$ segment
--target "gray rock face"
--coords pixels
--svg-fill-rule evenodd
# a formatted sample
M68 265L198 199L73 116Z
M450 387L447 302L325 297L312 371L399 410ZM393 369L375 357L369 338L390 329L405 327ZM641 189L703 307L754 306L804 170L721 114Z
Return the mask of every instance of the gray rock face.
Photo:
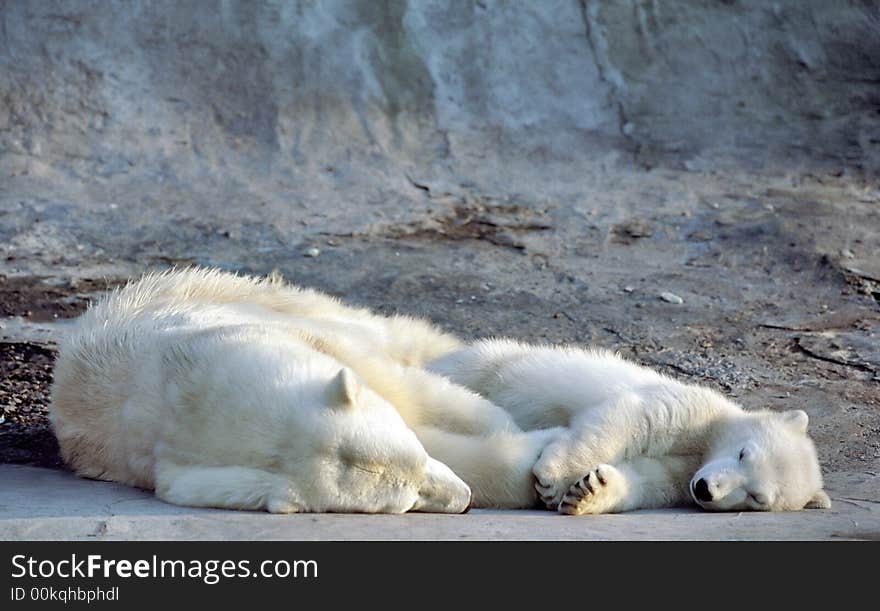
M873 165L880 131L880 6L858 1L643 1L449 2L421 0L253 3L155 2L32 2L18 0L0 6L0 144L4 166L20 167L35 157L71 172L109 177L133 173L146 164L162 173L193 178L245 170L284 174L302 165L346 163L353 157L424 163L489 147L513 155L597 156L615 148L637 152L651 166L673 159L699 166L715 155L743 162L830 161Z

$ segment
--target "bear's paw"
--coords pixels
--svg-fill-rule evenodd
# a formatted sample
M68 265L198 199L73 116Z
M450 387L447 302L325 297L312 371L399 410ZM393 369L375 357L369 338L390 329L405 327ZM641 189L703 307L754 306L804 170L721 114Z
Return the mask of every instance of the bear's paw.
M622 473L616 467L606 464L601 464L572 485L562 499L558 508L560 513L571 515L594 514L609 513L618 510L626 493L626 481Z

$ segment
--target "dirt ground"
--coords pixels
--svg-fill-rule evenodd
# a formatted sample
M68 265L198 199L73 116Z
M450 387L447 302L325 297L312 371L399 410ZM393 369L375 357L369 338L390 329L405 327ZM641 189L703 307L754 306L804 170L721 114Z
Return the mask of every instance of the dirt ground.
M290 216L266 209L263 224L234 223L203 200L176 207L174 214L133 210L110 219L80 206L74 232L70 229L76 206L57 217L43 213L39 230L32 223L17 226L0 267L0 462L62 467L46 418L54 345L66 321L81 312L95 295L144 270L196 262L260 274L277 269L289 279L380 310L422 315L465 337L508 335L534 341L594 344L617 349L629 357L680 378L716 387L749 407L807 410L825 471L872 479L880 470L880 266L880 193L870 179L833 176L736 176L626 167L605 178L605 201L597 188L587 200L578 197L492 196L464 186L457 193L439 192L427 185L414 186L405 196L419 202L401 217L382 222L329 221L314 210ZM53 225L67 228L82 249L59 244Z

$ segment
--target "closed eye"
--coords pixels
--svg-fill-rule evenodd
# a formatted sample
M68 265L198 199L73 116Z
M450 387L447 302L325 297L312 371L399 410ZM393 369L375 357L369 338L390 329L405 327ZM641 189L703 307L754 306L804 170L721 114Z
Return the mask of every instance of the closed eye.
M363 472L369 473L375 475L380 476L385 471L381 467L369 468L369 467L357 464L351 464L352 467Z

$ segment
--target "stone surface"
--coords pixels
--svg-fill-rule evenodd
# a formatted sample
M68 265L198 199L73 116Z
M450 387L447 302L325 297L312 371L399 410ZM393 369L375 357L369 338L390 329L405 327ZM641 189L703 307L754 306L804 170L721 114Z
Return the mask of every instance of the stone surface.
M417 514L391 515L312 514L286 515L179 507L159 501L149 493L110 483L82 480L58 471L0 464L0 540L165 540L169 539L208 540L550 540L733 540L746 539L799 540L880 539L880 487L877 476L857 478L835 473L829 480L834 508L781 514L759 513L707 513L694 510L654 510L615 515L569 517L546 511L473 510L466 515ZM838 494L838 484L851 492ZM858 489L859 499L847 496Z
M839 167L876 162L878 79L880 75L880 7L855 0L764 2L760 0L645 2L640 1L556 0L534 3L340 0L269 3L229 2L215 7L192 1L138 1L126 3L12 1L0 7L0 89L4 102L0 117L0 143L11 166L42 173L93 176L108 182L143 176L145 166L156 181L303 180L303 170L329 165L351 173L354 157L361 172L380 160L415 163L442 158L464 170L462 155L479 155L490 147L492 156L595 156L598 142L635 150L654 166L671 155L694 169L707 169L709 156L720 155L757 164L796 157L805 162L835 161ZM315 186L336 184L340 178L331 172ZM365 177L352 173L345 182L358 182Z

